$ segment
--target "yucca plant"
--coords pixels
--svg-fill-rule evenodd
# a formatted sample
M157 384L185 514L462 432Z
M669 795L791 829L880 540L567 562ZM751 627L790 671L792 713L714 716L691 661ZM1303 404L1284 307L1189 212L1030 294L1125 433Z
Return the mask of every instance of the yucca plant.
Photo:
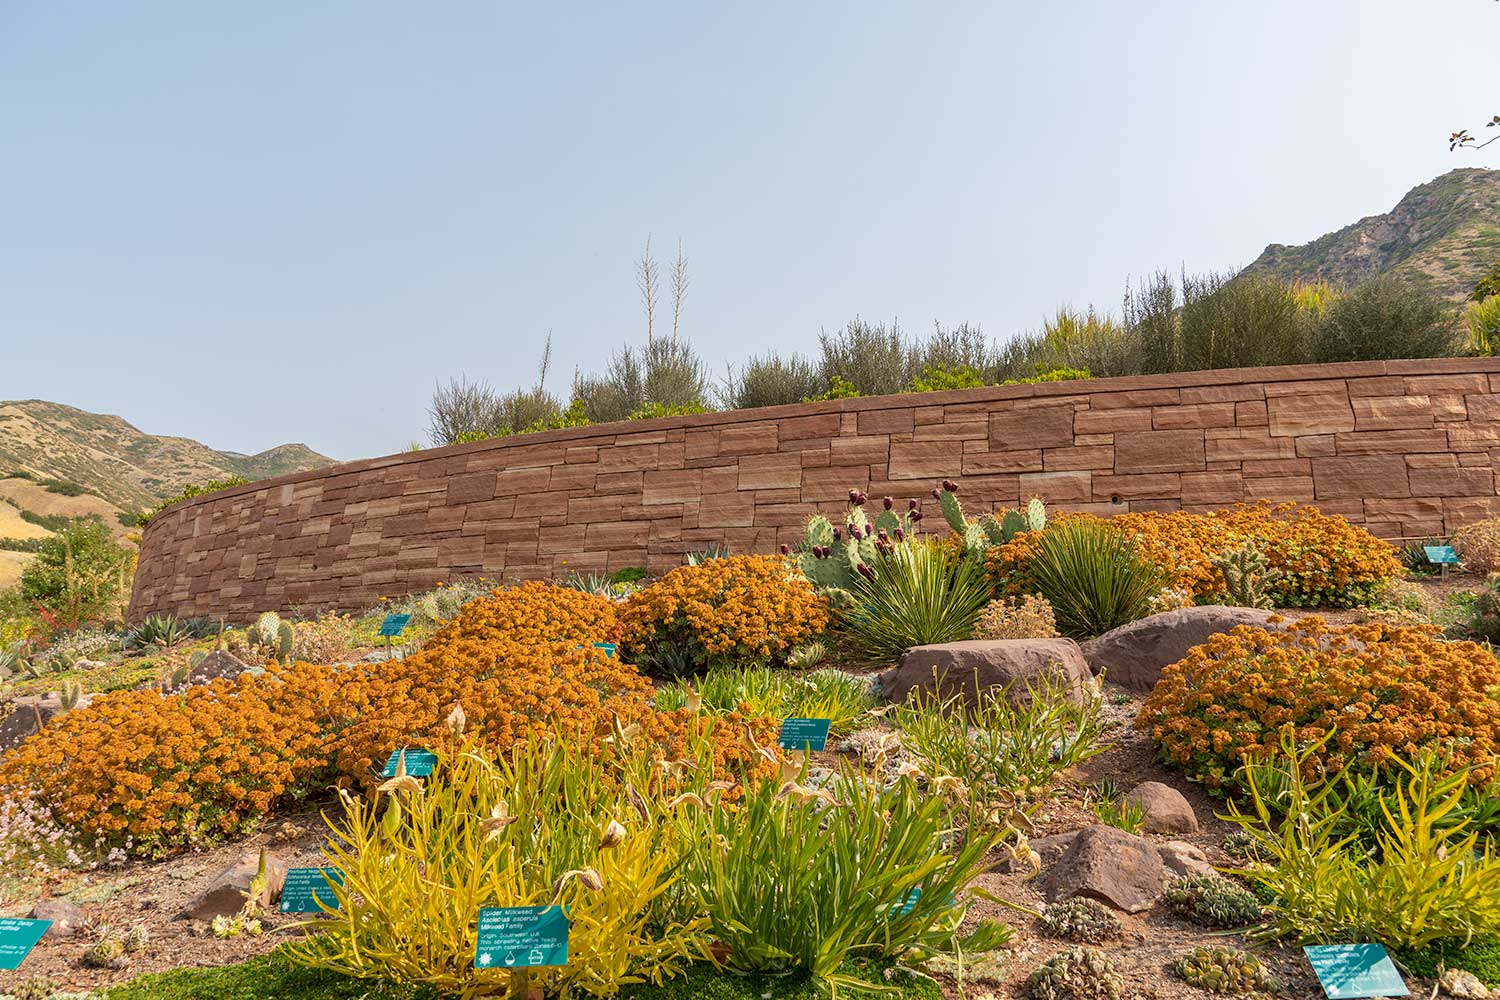
M889 546L854 579L852 605L844 618L859 646L872 657L894 659L913 646L969 639L975 622L992 595L980 561L961 557L950 548L933 539L916 539Z
M1421 948L1438 941L1488 939L1500 936L1500 858L1467 820L1452 820L1465 798L1469 780L1467 770L1444 775L1436 755L1428 752L1411 761L1390 759L1397 776L1380 796L1381 827L1371 848L1362 844L1358 833L1349 833L1348 803L1338 798L1335 781L1314 782L1304 775L1330 736L1299 750L1290 734L1283 739L1280 773L1281 803L1271 803L1261 789L1256 770L1246 771L1247 812L1231 801L1227 817L1248 833L1256 863L1240 872L1270 897L1267 923L1257 932L1260 938L1289 937L1305 943L1372 940L1397 948Z
M912 777L901 777L890 788L846 765L827 789L806 787L806 774L784 783L766 782L748 790L743 802L718 801L705 813L684 815L684 838L699 845L690 862L688 879L707 913L715 937L728 953L721 960L737 973L806 973L836 991L843 982L836 971L849 957L899 957L914 949L920 953L951 948L967 905L961 897L968 889L997 838L973 834L955 849L942 801L920 791ZM987 921L958 943L965 950L990 950L1008 941L1010 928Z
M1051 603L1058 628L1065 635L1076 638L1091 637L1151 614L1151 599L1162 590L1167 580L1161 568L1141 557L1126 535L1104 523L1070 518L1051 524L1042 536L1030 568L1036 589Z

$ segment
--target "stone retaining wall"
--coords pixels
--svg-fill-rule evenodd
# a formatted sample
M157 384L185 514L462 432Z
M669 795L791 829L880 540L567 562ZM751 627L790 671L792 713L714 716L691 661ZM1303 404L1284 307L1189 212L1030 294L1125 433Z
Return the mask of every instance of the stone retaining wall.
M390 456L259 482L184 501L157 516L145 530L130 610L132 621L152 612L240 617L263 610L356 609L463 574L510 580L645 565L656 573L679 563L687 552L724 542L737 552L766 552L800 537L800 527L815 509L838 512L852 486L880 495L922 498L943 478L957 479L969 509L1009 506L1038 495L1055 508L1111 513L1136 510L1209 509L1256 498L1314 502L1392 539L1440 534L1481 517L1500 515L1500 358L1376 362L1217 371L874 397L568 429Z

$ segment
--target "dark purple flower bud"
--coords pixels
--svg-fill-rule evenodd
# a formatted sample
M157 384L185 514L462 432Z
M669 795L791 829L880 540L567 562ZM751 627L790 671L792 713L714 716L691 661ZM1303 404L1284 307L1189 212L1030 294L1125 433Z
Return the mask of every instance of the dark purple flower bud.
M888 496L883 499L884 509L888 511L892 510L894 506L894 499Z
M821 558L828 558L831 554L831 549L827 546L818 548L818 556Z
M931 494L934 500L940 499L940 491L938 488L934 488L931 492Z
M848 534L851 539L856 539L861 536L858 528L852 521L846 526Z
M889 539L888 533L883 529L878 532L878 537L879 541L883 543L888 541Z
M915 511L918 509L919 505L915 499L910 499L908 509L910 513L910 511Z
M869 524L865 524L863 532L863 537L869 538L873 532L873 527Z
M842 537L842 529L838 527L833 527L833 537L835 541L840 541Z
M910 520L914 522L918 522L922 520L923 516L922 512L919 510L915 510L910 513Z
M873 572L869 567L862 563L857 565L857 570L862 576L873 580L874 576Z
M781 544L780 547L780 553L785 556L790 554L790 546L787 544Z
M951 480L947 480L945 479L942 484L942 488L948 492L955 493L959 490L957 484Z
M895 529L894 536L897 541L900 542L904 541L905 535L904 530L899 527Z

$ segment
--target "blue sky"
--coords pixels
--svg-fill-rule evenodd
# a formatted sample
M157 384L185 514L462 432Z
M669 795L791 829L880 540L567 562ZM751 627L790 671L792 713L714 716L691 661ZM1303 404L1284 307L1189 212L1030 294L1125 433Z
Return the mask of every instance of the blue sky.
M473 3L102 4L0 1L0 398L44 398L124 416L142 428L248 452L295 440L343 460L388 453L423 435L433 384L463 372L503 387L532 381L543 337L554 334L553 390L644 333L632 267L648 234L666 258L681 238L692 271L683 329L715 369L755 351L806 349L854 316L899 320L910 331L968 320L999 340L1034 326L1060 303L1117 305L1126 279L1157 268L1224 269L1249 262L1269 242L1299 243L1393 205L1408 188L1457 166L1500 166L1500 154L1448 154L1445 135L1500 113L1499 5L1489 0L1358 0L1098 3L505 5Z

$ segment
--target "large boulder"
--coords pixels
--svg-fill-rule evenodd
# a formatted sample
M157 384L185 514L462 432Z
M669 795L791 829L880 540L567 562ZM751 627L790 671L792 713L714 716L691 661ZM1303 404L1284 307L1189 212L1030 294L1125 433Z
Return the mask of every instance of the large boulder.
M1145 839L1101 823L1080 830L1061 857L1049 867L1042 878L1041 889L1048 900L1055 902L1074 897L1092 898L1129 914L1151 908L1160 896L1165 877L1165 867L1158 849Z
M233 679L245 672L256 669L227 651L217 650L208 654L197 666L192 668L185 678L184 687L205 684L213 680L222 678Z
M915 690L945 698L958 693L971 705L981 693L987 696L1004 689L1009 700L1019 705L1030 702L1032 691L1044 684L1052 684L1076 705L1085 699L1085 686L1091 679L1089 667L1078 645L1068 638L1045 639L972 640L912 647L904 654L898 666L881 676L882 690L890 700L900 703Z
M1107 679L1137 693L1148 693L1154 688L1163 668L1181 660L1192 647L1203 644L1213 635L1228 632L1241 624L1268 628L1276 612L1255 608L1210 605L1167 611L1123 625L1083 644L1083 655L1095 673L1107 670Z
M240 913L248 898L252 881L259 872L260 851L250 850L242 854L235 864L217 874L180 915L182 919L209 921L218 916L232 917ZM279 897L286 877L287 864L267 850L266 855L267 886L265 892L258 901L260 905L267 907Z
M1199 824L1191 805L1180 791L1162 782L1148 781L1138 785L1124 797L1127 804L1139 806L1143 812L1143 833L1191 833L1199 830Z

